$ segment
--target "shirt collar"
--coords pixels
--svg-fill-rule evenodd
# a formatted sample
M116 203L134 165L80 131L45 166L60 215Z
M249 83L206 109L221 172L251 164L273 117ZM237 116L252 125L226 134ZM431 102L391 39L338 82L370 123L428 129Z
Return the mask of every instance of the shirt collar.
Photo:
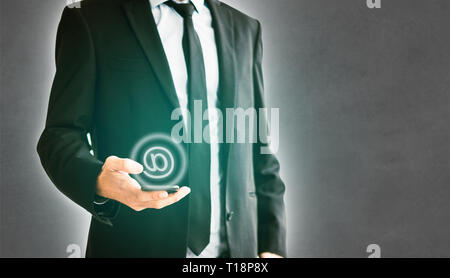
M204 4L204 0L190 0L194 6L197 11L197 12L201 11L201 8ZM168 1L168 0L154 0L150 0L151 8L154 8ZM173 1L171 0L169 0L169 1Z

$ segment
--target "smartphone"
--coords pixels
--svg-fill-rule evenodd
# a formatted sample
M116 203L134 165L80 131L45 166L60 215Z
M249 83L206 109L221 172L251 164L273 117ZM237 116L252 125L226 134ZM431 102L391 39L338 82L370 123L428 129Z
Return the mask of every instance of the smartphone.
M144 191L148 192L157 191L167 191L169 194L177 192L179 188L179 186L173 185L166 186L152 185L141 185L141 190Z

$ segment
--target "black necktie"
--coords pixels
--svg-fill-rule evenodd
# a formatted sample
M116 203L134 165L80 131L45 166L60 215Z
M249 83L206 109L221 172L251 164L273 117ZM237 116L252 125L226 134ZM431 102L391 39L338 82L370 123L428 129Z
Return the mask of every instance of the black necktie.
M192 252L198 256L209 243L210 233L211 209L210 180L210 154L211 156L210 144L205 142L203 138L202 143L194 143L194 139L189 146L189 185L191 188L189 214L189 222L188 245ZM206 80L204 62L200 40L194 28L192 16L195 9L192 3L178 4L168 0L167 5L171 6L175 11L183 17L184 21L184 32L182 42L186 62L188 77L188 108L191 114L191 123L194 118L194 101L201 101L202 107L202 115L208 109ZM202 120L200 127L196 121L192 127L194 134L196 129L203 131L204 125Z

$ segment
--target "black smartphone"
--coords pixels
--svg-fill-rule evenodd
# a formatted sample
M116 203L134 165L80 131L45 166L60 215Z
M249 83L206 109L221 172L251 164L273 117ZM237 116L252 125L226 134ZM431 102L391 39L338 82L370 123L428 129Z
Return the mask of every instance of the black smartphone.
M179 186L173 185L166 186L154 185L141 185L141 190L144 191L148 192L157 191L166 191L170 194L177 192L179 188Z

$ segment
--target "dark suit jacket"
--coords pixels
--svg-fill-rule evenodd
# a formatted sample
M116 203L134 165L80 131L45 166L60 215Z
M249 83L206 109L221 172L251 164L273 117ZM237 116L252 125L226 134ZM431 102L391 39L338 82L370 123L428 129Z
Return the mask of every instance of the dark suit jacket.
M131 149L140 138L155 132L170 134L174 122L170 120L171 112L179 105L169 68L156 27L148 0L87 0L82 2L81 8L65 8L59 25L56 44L56 72L50 98L46 126L40 138L37 149L46 172L59 190L93 215L90 228L87 251L87 257L185 257L186 246L189 197L162 210L148 209L137 213L124 205L113 202L119 209L114 217L107 217L93 205L96 184L103 162L108 156L129 157ZM286 255L285 236L285 211L283 199L285 187L279 176L279 163L273 155L260 155L261 141L256 144L226 144L220 160L225 166L224 197L228 243L231 257L256 257L258 253L266 251ZM257 109L263 107L263 79L261 67L262 52L261 31L259 22L216 0L206 0L212 13L218 49L220 78L218 98L222 109L236 107ZM90 154L91 147L86 138L87 132L91 133L94 156Z

